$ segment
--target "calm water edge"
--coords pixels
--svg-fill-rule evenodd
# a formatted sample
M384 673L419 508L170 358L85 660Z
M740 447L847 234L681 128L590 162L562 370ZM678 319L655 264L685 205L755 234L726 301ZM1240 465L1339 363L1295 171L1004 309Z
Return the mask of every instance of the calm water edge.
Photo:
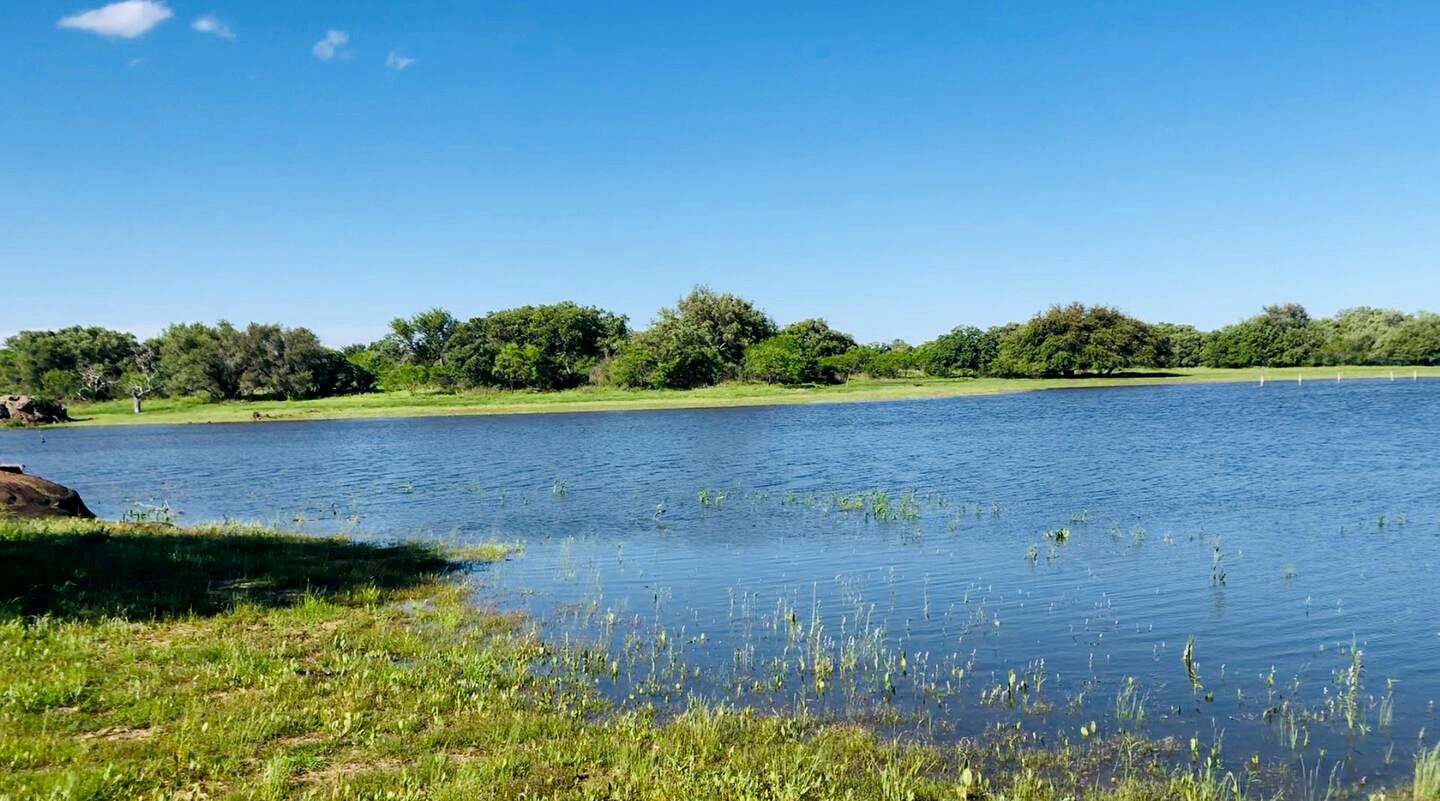
M625 703L681 704L690 695L757 706L869 717L895 733L943 740L1018 721L1047 739L1078 738L1082 724L1177 738L1188 761L1191 736L1238 767L1253 755L1329 780L1378 782L1408 775L1416 745L1440 738L1440 464L1440 382L1347 381L1285 385L1205 385L1068 391L930 401L679 411L0 431L0 458L76 488L101 517L167 503L182 522L235 518L380 540L520 541L524 554L481 572L482 597L527 612L557 649L548 667L583 667L602 691Z

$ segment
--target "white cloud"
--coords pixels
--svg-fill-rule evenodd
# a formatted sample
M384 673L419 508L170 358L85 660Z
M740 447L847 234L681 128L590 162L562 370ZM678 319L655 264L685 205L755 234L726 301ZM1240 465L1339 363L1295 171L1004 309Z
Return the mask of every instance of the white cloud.
M81 30L108 37L136 38L172 16L172 11L161 2L153 0L125 0L63 18L57 23L60 28Z
M332 29L327 32L326 36L312 47L312 53L318 60L327 61L338 55L344 55L344 49L349 40L348 33Z
M225 39L232 40L236 39L236 35L227 24L222 22L212 15L204 15L194 20L191 26L193 30L214 35Z
M399 71L404 70L416 63L417 59L405 56L394 50L391 50L388 55L385 64L387 68L393 69Z

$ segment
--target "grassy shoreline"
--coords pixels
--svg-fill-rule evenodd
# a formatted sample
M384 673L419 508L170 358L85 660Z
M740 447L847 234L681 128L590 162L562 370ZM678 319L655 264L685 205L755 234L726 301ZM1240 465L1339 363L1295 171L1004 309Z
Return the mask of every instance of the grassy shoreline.
M857 380L838 386L795 388L758 384L729 384L692 390L628 390L590 387L549 393L510 391L465 392L446 394L401 391L297 401L257 401L210 403L191 398L158 398L147 401L143 415L133 415L128 400L72 405L73 426L253 422L257 413L266 421L293 421L383 417L598 412L909 400L1016 393L1041 390L1259 381L1263 371L1268 382L1333 381L1338 373L1343 380L1387 380L1393 372L1397 380L1440 377L1440 367L1362 367L1245 369L1184 368L1158 373L1063 379L1006 379L998 378Z
M1141 801L1239 801L1247 782L1215 763L1172 768L1179 745L1123 735L1048 743L1010 729L944 746L881 735L861 723L739 709L696 701L674 716L650 708L614 709L598 699L583 678L533 670L548 647L511 615L476 607L462 574L509 552L504 545L452 554L419 545L375 546L232 525L180 529L156 524L0 520L0 586L14 587L0 605L0 800L29 798L602 799L947 799Z

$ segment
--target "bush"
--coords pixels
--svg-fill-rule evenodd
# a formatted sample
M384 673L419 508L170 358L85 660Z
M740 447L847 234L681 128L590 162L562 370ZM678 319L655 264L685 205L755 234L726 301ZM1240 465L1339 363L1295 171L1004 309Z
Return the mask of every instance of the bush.
M777 384L794 385L817 382L821 372L819 359L805 351L798 339L793 336L781 334L746 348L743 366L743 376L746 380Z

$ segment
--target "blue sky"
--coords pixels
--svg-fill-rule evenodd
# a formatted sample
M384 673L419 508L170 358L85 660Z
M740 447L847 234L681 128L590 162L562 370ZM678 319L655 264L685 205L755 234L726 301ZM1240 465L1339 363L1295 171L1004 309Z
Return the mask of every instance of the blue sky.
M1020 320L1053 301L1111 302L1143 318L1217 326L1251 314L1264 302L1300 301L1321 315L1352 305L1440 308L1440 4L1345 2L480 3L476 2L140 2L104 10L98 0L8 2L0 24L0 332L92 322L151 334L170 321L225 318L309 325L334 345L377 337L390 317L441 304L463 317L524 303L571 299L624 312L639 326L697 282L752 297L781 322L821 315L863 339L925 339L956 325Z

